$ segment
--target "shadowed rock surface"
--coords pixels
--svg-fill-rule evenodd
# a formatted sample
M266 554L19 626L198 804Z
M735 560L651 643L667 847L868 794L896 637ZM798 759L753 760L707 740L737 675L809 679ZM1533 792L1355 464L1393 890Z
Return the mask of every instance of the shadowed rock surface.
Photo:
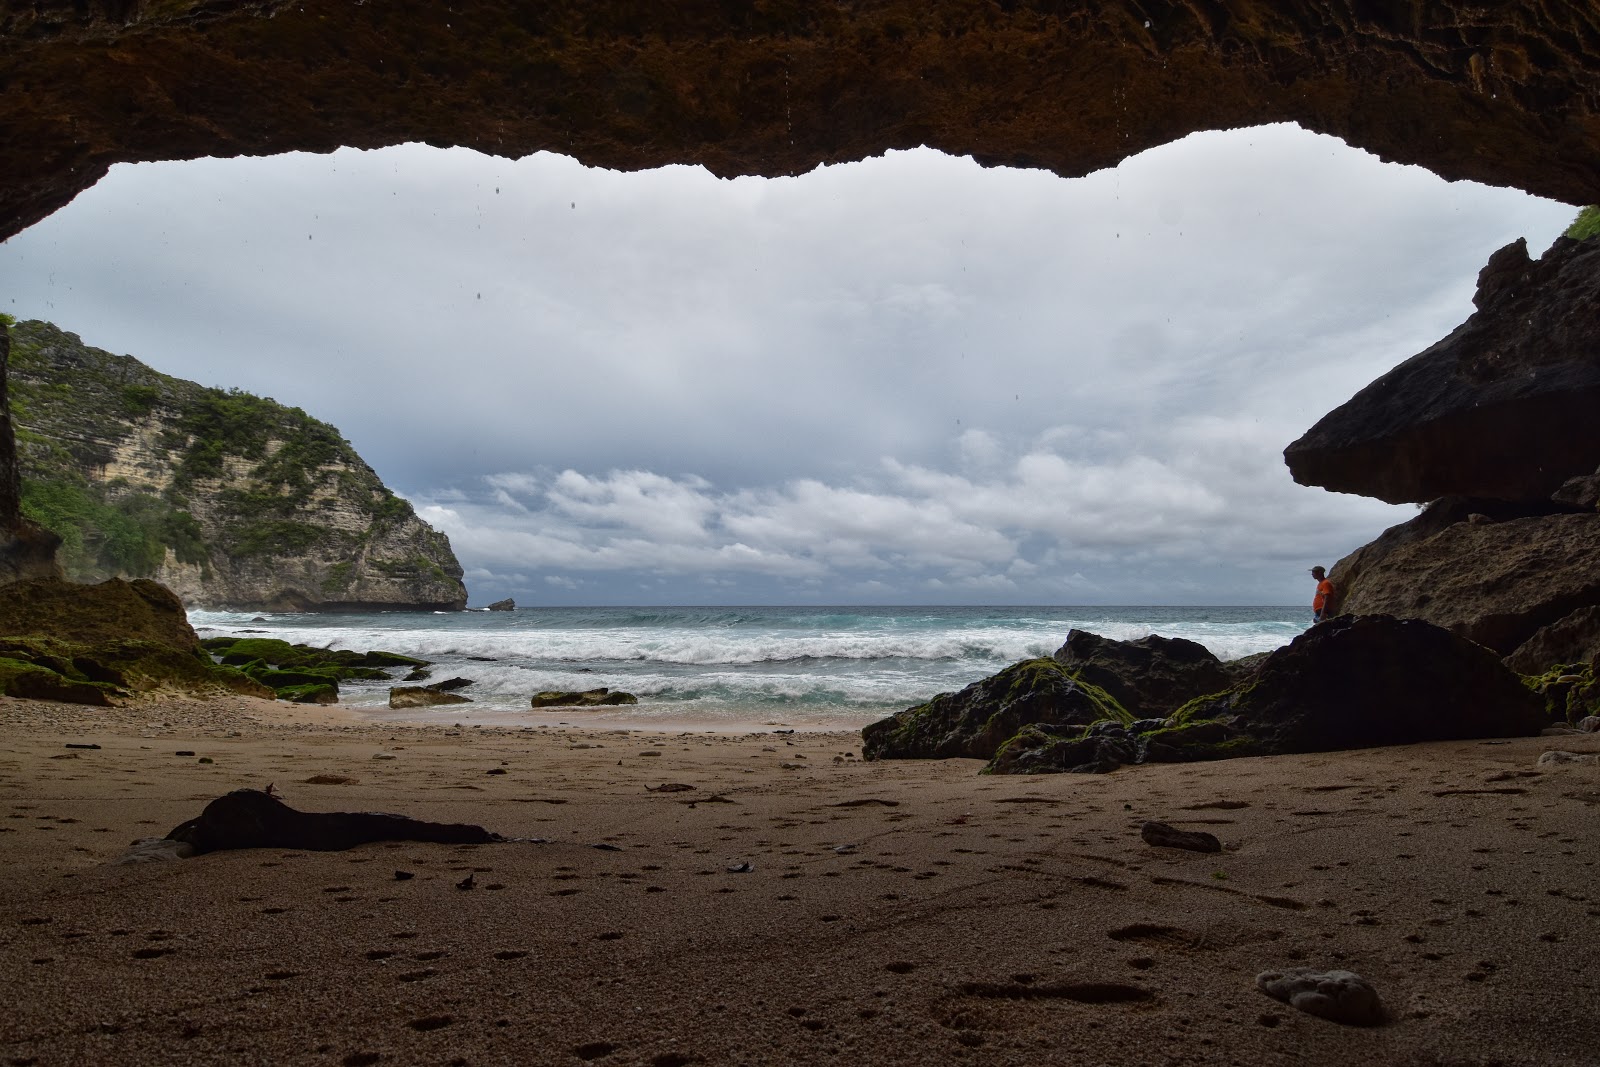
M1184 4L861 0L849 4L683 3L653 5L492 0L459 6L404 0L362 4L331 0L220 0L141 4L107 0L41 0L0 8L0 142L7 150L7 181L0 189L0 240L52 212L99 179L113 162L375 147L412 141L465 146L514 159L544 149L617 170L699 162L717 174L790 174L922 143L991 164L1045 167L1064 175L1081 175L1194 131L1291 120L1393 160L1422 164L1440 175L1510 185L1575 204L1600 200L1600 139L1596 139L1600 19L1588 2L1554 0L1386 5L1334 0Z
M433 823L393 814L335 812L321 813L297 811L265 791L242 788L208 803L199 816L174 828L166 838L192 846L197 854L232 849L269 847L303 849L310 851L341 851L369 842L402 840L457 844L501 843L506 839L477 825Z
M1190 724L1229 717L1231 727L1249 735L1253 747L1265 752L1309 752L1444 740L1535 735L1546 723L1542 704L1490 650L1428 623L1379 615L1345 616L1316 625L1270 656L1250 680L1218 699L1196 701L1173 718Z
M1540 260L1530 261L1522 238L1495 253L1480 273L1475 314L1447 337L1378 379L1325 417L1285 450L1285 460L1297 482L1399 503L1429 501L1448 495L1531 501L1549 499L1569 478L1590 474L1600 462L1600 433L1594 432L1600 396L1600 242L1559 238Z
M1204 646L1189 640L1152 635L1130 641L1118 641L1080 630L1072 630L1054 657L1074 678L1102 689L1136 718L1166 716L1195 697L1224 690L1234 682L1232 672Z

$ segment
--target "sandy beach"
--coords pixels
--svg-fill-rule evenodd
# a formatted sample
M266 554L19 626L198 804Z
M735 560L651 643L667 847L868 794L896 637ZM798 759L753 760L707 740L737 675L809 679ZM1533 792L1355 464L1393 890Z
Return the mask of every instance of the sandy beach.
M862 763L855 733L723 734L378 722L350 711L244 700L95 709L0 699L0 963L8 1009L0 1018L0 1061L9 1064L754 1064L789 1062L1036 1064L1592 1064L1600 1062L1600 886L1594 850L1600 767L1535 767L1542 751L1600 752L1600 736L1536 738L1126 769L1104 776L979 777L977 761ZM134 839L161 836L229 789L268 786L301 810L376 810L479 825L521 841L476 847L384 842L337 853L243 850L166 863L115 864ZM1301 966L1356 971L1376 986L1393 1020L1379 1028L1346 1027L1300 1012L1257 991L1257 972ZM1149 847L1138 832L1147 818L1217 834L1226 849L1212 855Z

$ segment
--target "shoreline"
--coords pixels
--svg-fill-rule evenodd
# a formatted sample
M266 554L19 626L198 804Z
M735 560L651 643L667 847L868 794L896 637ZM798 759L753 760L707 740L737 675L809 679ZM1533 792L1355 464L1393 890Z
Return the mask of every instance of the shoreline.
M1 699L0 713L0 965L20 978L0 1031L7 1062L376 1063L705 1064L861 1060L874 1063L1590 1064L1600 1040L1600 903L1592 844L1600 767L1536 765L1546 749L1600 752L1600 736L1533 738L1126 768L1108 775L978 776L976 760L861 762L858 734L731 735L601 727L511 728L365 722L347 710L248 700L97 709ZM378 810L484 827L524 841L478 847L382 842L334 854L250 849L132 867L113 864L132 839L162 835L228 789L270 785L300 810ZM1378 1029L1340 1026L1273 1001L1254 987L1256 973L1298 965L1351 969L1375 984L1394 1020ZM1147 846L1138 833L1144 818L1217 834L1225 850L1212 856Z

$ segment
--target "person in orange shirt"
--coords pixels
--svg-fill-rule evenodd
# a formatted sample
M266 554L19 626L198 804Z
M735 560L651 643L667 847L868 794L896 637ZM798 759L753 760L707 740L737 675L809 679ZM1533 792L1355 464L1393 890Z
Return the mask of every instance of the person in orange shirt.
M1314 622L1320 622L1332 616L1333 611L1334 587L1333 583L1327 579L1325 570L1321 565L1310 568L1310 572L1317 581L1317 586L1313 601Z

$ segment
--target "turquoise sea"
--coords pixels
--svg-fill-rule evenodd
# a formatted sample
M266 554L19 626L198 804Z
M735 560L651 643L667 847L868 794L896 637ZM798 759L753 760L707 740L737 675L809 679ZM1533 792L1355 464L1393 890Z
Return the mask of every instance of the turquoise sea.
M957 690L1018 660L1053 653L1075 627L1122 640L1153 633L1196 640L1228 660L1286 645L1311 623L1304 607L850 607L686 607L520 608L511 612L320 614L268 615L195 611L189 617L202 636L250 633L318 646L398 652L434 661L432 681L464 676L475 683L460 691L474 702L419 714L387 711L387 683L343 683L340 702L379 716L477 723L579 722L644 728L678 726L724 729L754 724L853 729L945 691ZM581 690L604 686L637 694L638 706L529 715L529 696L541 690Z

